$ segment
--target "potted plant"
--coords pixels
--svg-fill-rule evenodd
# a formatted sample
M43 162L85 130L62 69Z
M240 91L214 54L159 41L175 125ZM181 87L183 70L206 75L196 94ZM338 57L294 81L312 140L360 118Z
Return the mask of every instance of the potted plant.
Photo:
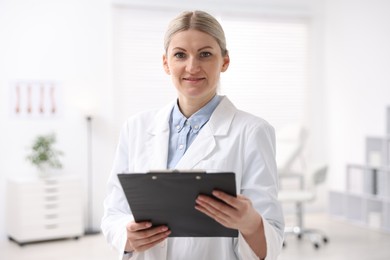
M37 168L39 175L43 177L48 175L50 169L58 169L62 168L62 164L58 158L63 155L62 151L57 150L53 147L56 141L56 137L54 133L50 134L37 136L32 145L30 154L25 158L33 165Z

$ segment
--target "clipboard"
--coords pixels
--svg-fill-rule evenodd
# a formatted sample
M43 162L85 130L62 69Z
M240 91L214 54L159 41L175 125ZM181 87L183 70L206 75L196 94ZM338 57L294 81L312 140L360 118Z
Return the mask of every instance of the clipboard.
M212 192L215 189L223 191L233 196L236 196L235 174L231 172L212 173L198 172L171 172L161 171L161 172L117 174L136 222L145 221L151 221L154 226L163 225L167 225L171 232L170 237L238 237L238 231L237 230L224 227L213 219L195 209L196 199L199 194L204 194L213 197Z

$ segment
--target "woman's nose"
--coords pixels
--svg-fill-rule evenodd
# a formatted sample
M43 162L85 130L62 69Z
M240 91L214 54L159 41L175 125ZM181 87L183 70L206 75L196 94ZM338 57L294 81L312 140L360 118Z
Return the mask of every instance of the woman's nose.
M192 74L197 73L200 69L200 64L198 59L194 58L193 59L192 57L187 60L186 68L187 72Z

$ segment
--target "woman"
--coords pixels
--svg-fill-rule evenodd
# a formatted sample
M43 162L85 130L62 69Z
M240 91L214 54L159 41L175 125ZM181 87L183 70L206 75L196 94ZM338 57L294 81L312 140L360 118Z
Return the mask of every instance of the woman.
M282 211L277 199L277 178L275 158L275 138L273 128L265 121L248 113L236 109L227 97L217 95L220 73L226 71L230 63L223 30L215 18L203 11L183 12L170 23L165 38L165 53L163 57L163 66L166 73L170 75L178 94L177 101L158 111L145 112L129 118L122 129L113 169L108 184L109 193L105 201L105 212L102 222L102 230L108 241L121 253L120 259L228 259L276 259L281 249L284 225ZM152 227L150 222L135 223L116 174L122 172L145 172L157 169L199 169L235 172L238 197L233 197L225 193L215 191L213 195L224 202L219 201L207 196L199 196L196 200L196 209L225 226L239 230L239 238L186 238L168 237L170 232L166 226Z

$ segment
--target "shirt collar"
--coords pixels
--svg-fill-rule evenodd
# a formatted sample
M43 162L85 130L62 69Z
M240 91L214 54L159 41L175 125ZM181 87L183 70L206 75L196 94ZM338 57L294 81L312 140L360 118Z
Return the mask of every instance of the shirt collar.
M182 114L180 110L177 101L172 111L171 118L172 125L175 130L179 132L184 128L185 124L191 125L191 128L194 133L197 133L210 118L212 113L218 105L222 97L216 94L209 102L195 113L188 119Z

